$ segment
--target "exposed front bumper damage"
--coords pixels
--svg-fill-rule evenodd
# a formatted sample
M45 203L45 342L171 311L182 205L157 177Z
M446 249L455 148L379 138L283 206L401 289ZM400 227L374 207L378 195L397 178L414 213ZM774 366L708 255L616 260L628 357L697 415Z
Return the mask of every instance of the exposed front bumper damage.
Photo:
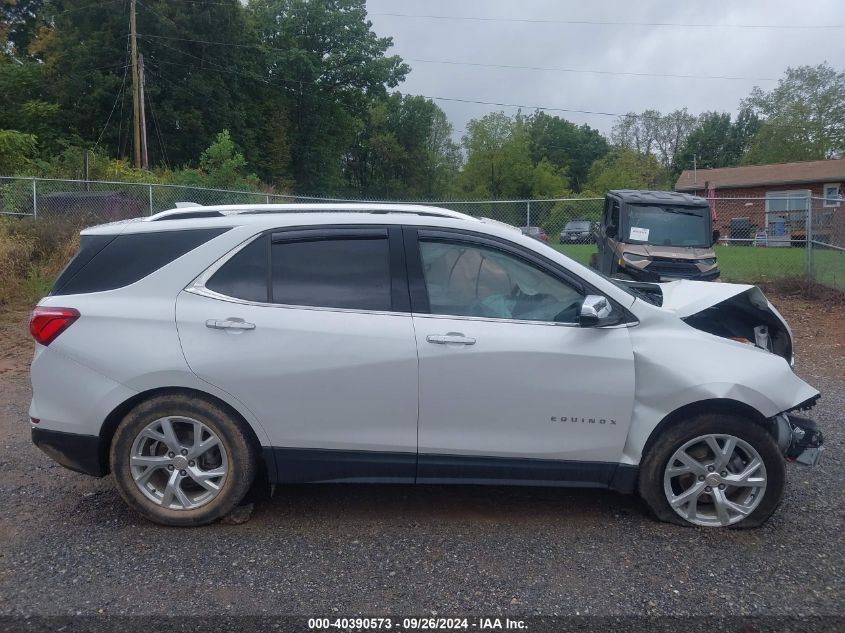
M822 458L824 450L824 440L823 435L814 421L808 418L785 412L775 416L777 443L786 460L807 466L815 466L819 464Z

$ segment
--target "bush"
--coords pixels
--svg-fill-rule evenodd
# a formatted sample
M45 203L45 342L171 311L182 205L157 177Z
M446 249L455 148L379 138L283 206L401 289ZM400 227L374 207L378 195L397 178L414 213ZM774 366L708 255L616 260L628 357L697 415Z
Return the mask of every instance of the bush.
M0 218L0 306L21 302L35 302L48 291L51 284L78 248L80 226L71 222L55 220L23 218Z

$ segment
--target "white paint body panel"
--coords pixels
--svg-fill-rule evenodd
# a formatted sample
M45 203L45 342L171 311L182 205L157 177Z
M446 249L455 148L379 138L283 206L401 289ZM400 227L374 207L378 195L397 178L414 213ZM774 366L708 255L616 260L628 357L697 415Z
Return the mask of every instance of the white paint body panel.
M598 329L482 319L415 316L420 369L419 453L454 454L618 462L625 442L634 401L634 362L628 328ZM477 340L470 346L431 344L426 339L428 335L459 333Z
M425 217L406 213L287 213L118 223L89 229L88 234L160 231L184 228L225 227L229 230L132 285L113 291L46 297L39 305L77 308L82 316L47 348L38 346L32 365L33 401L30 414L41 419L41 428L96 435L112 410L132 396L152 389L177 386L204 391L224 400L244 417L264 446L502 456L638 463L649 435L665 416L684 405L714 398L737 400L768 418L817 394L793 373L784 359L756 348L700 332L679 319L747 290L749 286L683 281L664 284L665 306L660 308L638 300L602 276L541 243L500 225L452 217ZM431 316L245 305L216 300L185 291L201 273L256 234L276 228L327 224L398 224L470 230L514 242L563 267L627 309L640 321L628 328L596 329ZM256 330L239 333L207 329L205 320L238 317L256 324ZM428 344L425 336L459 331L478 340L472 348ZM617 420L614 426L552 422L561 416Z
M195 374L246 404L264 424L272 446L404 452L416 452L417 432L417 360L411 315L240 304L184 292L179 295L176 314L179 334L187 361ZM217 330L206 327L206 319L240 319L255 324L255 330Z

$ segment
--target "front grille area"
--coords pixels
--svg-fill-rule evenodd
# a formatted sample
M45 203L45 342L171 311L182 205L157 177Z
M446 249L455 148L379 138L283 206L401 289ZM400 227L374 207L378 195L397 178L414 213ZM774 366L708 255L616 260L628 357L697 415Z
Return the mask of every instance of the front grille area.
M652 262L647 266L646 270L660 276L687 278L698 276L700 272L697 266L688 260L682 260L667 258L654 258Z

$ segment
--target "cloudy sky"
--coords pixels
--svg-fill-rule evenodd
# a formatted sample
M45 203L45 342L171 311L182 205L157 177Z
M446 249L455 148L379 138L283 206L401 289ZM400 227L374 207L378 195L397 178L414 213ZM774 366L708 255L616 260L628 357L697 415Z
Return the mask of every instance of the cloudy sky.
M686 106L692 114L710 110L735 112L740 100L756 85L771 89L787 67L828 61L839 69L845 66L845 2L838 0L712 0L695 2L670 0L594 0L590 2L563 0L366 0L375 33L394 37L394 50L413 68L401 91L428 96L544 107L575 122L589 124L608 134L614 120L614 116L556 112L552 108L614 113L655 109L665 112ZM517 111L513 108L438 100L460 136L468 120L492 110ZM566 21L619 22L628 24L571 24ZM542 69L494 68L476 64L534 67ZM800 29L796 25L823 25L840 27ZM484 19L436 19L425 15ZM696 78L633 75L692 75ZM791 28L758 28L762 25L783 25ZM736 77L741 79L714 79L707 76ZM675 26L658 26L654 23L671 23Z

